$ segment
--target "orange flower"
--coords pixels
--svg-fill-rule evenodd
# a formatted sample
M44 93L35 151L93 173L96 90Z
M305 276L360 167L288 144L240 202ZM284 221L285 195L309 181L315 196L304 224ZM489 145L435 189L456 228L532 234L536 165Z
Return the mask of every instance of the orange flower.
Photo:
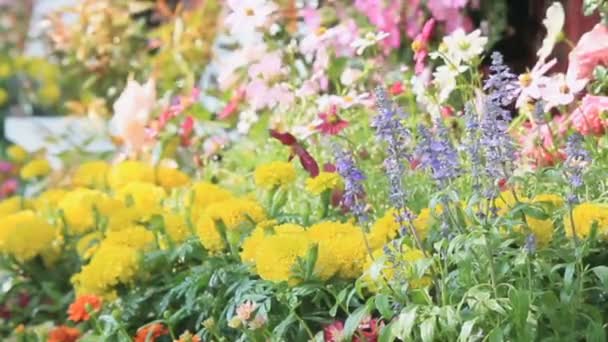
M69 319L75 322L86 321L90 319L90 313L96 312L100 310L102 306L102 299L95 295L81 295L72 303L68 309Z
M179 339L174 341L175 342L201 342L201 338L199 336L195 335L194 335L188 331L187 331L180 335Z
M64 325L56 327L50 331L48 337L47 342L75 342L81 335L80 331L76 328L69 327Z
M149 325L148 325L139 329L135 337L135 342L153 342L159 337L168 334L168 330L163 324L159 323L154 323ZM149 339L146 338L149 336Z

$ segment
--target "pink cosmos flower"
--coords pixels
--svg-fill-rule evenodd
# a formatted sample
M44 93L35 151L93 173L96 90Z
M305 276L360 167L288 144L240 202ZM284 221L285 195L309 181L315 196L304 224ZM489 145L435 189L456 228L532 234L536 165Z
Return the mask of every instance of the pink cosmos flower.
M571 121L574 128L583 135L600 135L604 134L608 125L608 96L600 96L586 95L582 100L581 105L571 114Z
M9 173L13 171L14 167L15 166L11 163L7 161L0 161L0 173Z
M156 96L155 83L153 79L149 79L145 84L141 85L133 79L129 79L125 88L116 101L113 106L114 114L110 122L110 127L116 137L120 138L125 144L128 151L132 153L140 150L150 142L146 129L150 115L156 103Z
M188 115L184 120L181 125L180 130L180 135L181 145L184 146L189 146L191 143L191 137L193 133L194 129L194 119L192 116Z
M14 194L17 190L19 186L19 183L17 179L12 178L5 181L4 182L0 187L0 198L5 198Z
M393 96L397 96L403 93L405 90L403 83L404 82L399 81L395 81L389 88L389 93Z
M445 22L447 32L450 33L460 28L467 32L473 29L473 25L469 17L463 14L462 10L467 4L469 0L429 0L427 5L433 17L439 21Z
M273 78L284 73L284 69L282 67L282 55L281 51L275 51L262 56L261 59L256 63L252 64L249 68L248 73L250 78L254 78L260 75L263 79L268 80Z
M391 49L398 48L401 43L400 25L401 21L400 15L402 2L400 1L394 1L386 2L374 0L355 0L355 8L368 17L369 21L376 27L378 31L386 32L390 35L380 43L384 46L384 53L388 54Z
M422 31L414 40L412 44L412 48L415 53L414 55L415 67L415 71L417 75L423 72L425 65L424 65L426 58L428 55L428 43L431 37L435 24L435 20L431 17L424 25Z
M535 126L528 122L524 126L525 129L519 138L521 146L521 157L526 161L530 161L533 168L551 166L564 159L565 156L562 150L558 149L555 143L554 134L560 134L559 130L554 131L553 124L558 123L559 125L559 120L556 121Z
M598 22L592 30L582 35L575 48L569 53L569 64L567 72L568 78L576 80L584 80L586 84L591 77L594 69L597 65L608 66L608 26Z

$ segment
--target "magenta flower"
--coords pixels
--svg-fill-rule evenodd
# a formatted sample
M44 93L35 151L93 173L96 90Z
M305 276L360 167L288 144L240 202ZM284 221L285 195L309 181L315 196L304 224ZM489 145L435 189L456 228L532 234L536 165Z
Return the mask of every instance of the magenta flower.
M291 153L289 159L291 161L297 155L303 168L309 173L312 178L316 177L319 173L319 167L316 161L310 154L298 141L291 133L287 132L280 132L276 130L271 129L269 132L272 137L280 141L282 144L291 148Z
M349 123L338 116L338 108L336 105L332 105L328 111L319 114L319 118L323 121L318 125L316 126L317 130L327 135L335 135L337 134L347 127L348 127Z

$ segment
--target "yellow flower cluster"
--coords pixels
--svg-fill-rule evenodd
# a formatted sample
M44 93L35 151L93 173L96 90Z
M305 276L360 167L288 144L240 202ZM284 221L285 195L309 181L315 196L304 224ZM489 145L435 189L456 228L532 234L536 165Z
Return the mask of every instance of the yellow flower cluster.
M105 188L107 184L107 177L111 167L109 163L101 160L96 160L83 163L77 168L71 178L73 186L78 187L98 188L99 189Z
M306 182L306 188L311 194L315 195L319 195L325 191L334 189L342 186L342 181L338 173L334 172L320 172L316 177L307 179Z
M11 145L6 149L6 153L9 159L13 162L20 164L24 162L25 162L28 157L28 153L22 146L16 145Z
M12 214L26 208L27 202L20 196L13 196L0 201L0 217Z
M60 242L57 230L43 219L30 210L23 210L0 218L0 252L7 254L22 262L26 262L37 256L41 256L52 252L54 247Z
M207 207L212 204L233 198L233 195L228 191L216 185L206 182L197 182L192 185L184 200L191 213L192 220L196 222Z
M277 187L283 187L294 182L296 178L296 174L295 169L291 163L275 161L267 164L262 165L256 168L254 175L254 180L256 185L261 188L270 189Z
M366 259L366 266L365 264L366 273L363 279L368 288L375 291L379 287L393 280L395 276L395 269L399 269L402 276L406 277L409 287L415 289L426 287L431 284L431 278L425 275L421 276L416 274L414 265L418 261L424 259L424 253L418 249L404 246L404 251L398 253L394 248L390 249L393 253L391 258L384 254L384 249L379 249L373 252L373 260L369 255Z
M389 209L385 214L374 223L368 235L369 242L372 249L380 248L388 242L396 238L400 228L395 218L396 212L394 209ZM442 210L441 206L437 206L434 210L427 208L422 209L420 212L412 222L419 238L425 240L431 228L435 223L437 217L441 214Z
M608 238L608 204L592 203L581 203L573 208L571 218L569 213L565 215L564 220L565 232L567 236L572 237L574 232L578 238L587 237L591 234L594 224L597 228L597 235L605 239ZM574 223L574 230L572 224L572 223Z
M229 233L236 236L240 235L242 226L248 226L262 221L266 219L266 215L262 206L257 202L253 200L245 198L230 198L225 200L208 205L203 211L196 225L197 233L204 247L213 252L218 252L223 250L227 247L224 235Z
M304 258L312 247L317 246L318 250L314 272L319 279L326 280L335 277L346 279L354 279L362 274L366 251L362 230L352 224L327 221L316 224L307 229L298 225L290 224L277 225L272 220L260 223L248 238L243 242L241 257L243 261L252 264L260 277L267 280L278 282L287 281L291 284L295 284L300 280L295 277L294 271L298 258Z
M30 161L23 166L20 171L20 175L22 179L28 180L48 175L52 171L50 164L47 159L41 158L37 158Z

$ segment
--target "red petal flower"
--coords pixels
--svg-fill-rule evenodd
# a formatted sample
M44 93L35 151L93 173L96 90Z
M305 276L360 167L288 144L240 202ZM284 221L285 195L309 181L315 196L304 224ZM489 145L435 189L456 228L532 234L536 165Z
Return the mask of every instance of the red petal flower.
M299 158L301 164L305 170L309 173L311 177L316 177L319 173L319 168L317 163L313 157L301 146L297 144L292 147L294 152Z
M344 331L344 325L342 321L336 321L331 324L325 327L324 330L324 338L326 342L340 342L344 340L343 329Z
M189 116L186 117L181 126L180 134L181 142L182 146L189 146L191 141L190 142L190 138L193 132L194 126L194 121L193 117L189 115Z
M320 131L324 134L335 135L347 127L349 123L338 116L338 109L336 105L332 105L328 112L322 113L319 114L319 117L323 122L315 127Z
M155 342L158 337L169 334L168 330L163 324L159 323L154 323L139 329L135 337L135 342ZM147 337L150 336L150 338Z
M404 87L402 82L398 81L396 81L391 85L389 89L389 92L392 96L396 96L402 94L404 91Z
M218 117L221 121L228 118L235 114L241 101L243 100L245 93L243 89L239 89L235 95L231 98L228 104L224 107L220 113L218 113Z
M270 131L270 135L274 138L280 141L283 145L292 146L296 144L297 143L297 139L291 134L287 132L280 132L276 130L272 129Z

